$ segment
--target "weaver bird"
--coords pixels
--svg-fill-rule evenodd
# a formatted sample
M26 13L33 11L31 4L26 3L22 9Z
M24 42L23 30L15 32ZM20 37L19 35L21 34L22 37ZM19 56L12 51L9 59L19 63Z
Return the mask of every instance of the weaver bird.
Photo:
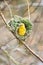
M18 33L19 35L24 36L26 32L26 29L24 24L22 24L19 26Z

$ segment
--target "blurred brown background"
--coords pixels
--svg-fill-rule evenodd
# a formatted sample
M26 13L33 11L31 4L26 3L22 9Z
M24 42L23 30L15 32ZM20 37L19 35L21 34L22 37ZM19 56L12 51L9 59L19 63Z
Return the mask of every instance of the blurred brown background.
M13 58L17 61L24 65L43 65L43 63L40 61L34 56L29 52L28 51L25 47L24 45L19 45L17 41L17 40L13 35L6 27L0 15L0 46L1 48L4 44L4 47ZM30 37L27 38L25 42L26 42L26 43L31 49L35 51L35 53L36 53L41 57L43 58L43 2L40 1L43 1L43 0L29 0L29 4L30 14L31 20L33 24L33 30L30 36ZM11 19L11 15L14 16L14 15L18 15L24 17L28 17L28 5L27 7L28 3L27 5L27 0L6 0L7 4L8 2L9 7L9 8L8 8L8 7L4 1L5 0L0 0L0 11L1 9L7 21L9 21ZM15 65L6 55L6 53L5 55L1 49L0 50L0 65ZM12 15L9 11L9 9L10 7L12 13Z

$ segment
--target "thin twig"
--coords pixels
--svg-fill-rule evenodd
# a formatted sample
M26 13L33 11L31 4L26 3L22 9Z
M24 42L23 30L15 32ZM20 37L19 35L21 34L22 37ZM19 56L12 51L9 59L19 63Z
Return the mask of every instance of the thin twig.
M6 7L6 5L4 5L1 9L2 12ZM8 3L9 4L10 4L12 0L9 0Z
M41 0L39 2L39 3L31 13L30 11L30 15L34 13L38 8L41 2ZM33 6L31 5L35 2L31 2L33 3L28 7L30 8ZM27 12L28 8L27 8L24 13L25 14Z
M6 1L7 0L4 0L4 1L8 8L10 13L12 19L12 12L10 7Z
M29 21L31 17L30 18L30 13L29 4L28 0L27 0L28 8L28 13Z
M13 34L24 46L36 57L43 63L43 59L31 49L25 42L18 38L17 37L12 31L11 31Z
M1 50L12 60L14 64L18 65L22 65L14 59L5 49L4 50L2 46Z
M2 12L0 10L0 15L2 18L5 24L7 25L7 23L5 18Z
M6 43L0 46L0 48L7 45L10 41L14 40L16 38L14 38L12 39ZM34 38L35 35L37 31L37 28L33 37L30 42L31 44L31 42ZM39 16L37 16L34 22L36 22L36 21ZM4 27L4 26L3 25L3 27ZM37 27L38 27L38 26L37 25Z
M7 27L10 28L2 12L0 10L0 15L2 18Z
M17 37L14 32L11 31L16 38L23 44L24 44L27 49L36 57L43 63L43 59L38 55L29 47L28 48L28 44L27 46L26 43ZM3 16L5 15L1 14L1 16L5 24L6 24L6 20Z

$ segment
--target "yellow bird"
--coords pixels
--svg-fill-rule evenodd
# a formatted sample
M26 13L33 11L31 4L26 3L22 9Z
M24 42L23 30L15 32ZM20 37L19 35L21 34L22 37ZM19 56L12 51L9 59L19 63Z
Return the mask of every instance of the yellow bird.
M18 30L19 35L24 36L26 32L26 29L24 24L20 25L20 26Z

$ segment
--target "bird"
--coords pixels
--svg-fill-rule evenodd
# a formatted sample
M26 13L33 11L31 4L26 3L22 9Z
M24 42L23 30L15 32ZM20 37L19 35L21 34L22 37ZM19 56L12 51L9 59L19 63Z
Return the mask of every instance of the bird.
M19 27L18 32L20 36L24 36L26 32L26 28L24 24L21 24Z

